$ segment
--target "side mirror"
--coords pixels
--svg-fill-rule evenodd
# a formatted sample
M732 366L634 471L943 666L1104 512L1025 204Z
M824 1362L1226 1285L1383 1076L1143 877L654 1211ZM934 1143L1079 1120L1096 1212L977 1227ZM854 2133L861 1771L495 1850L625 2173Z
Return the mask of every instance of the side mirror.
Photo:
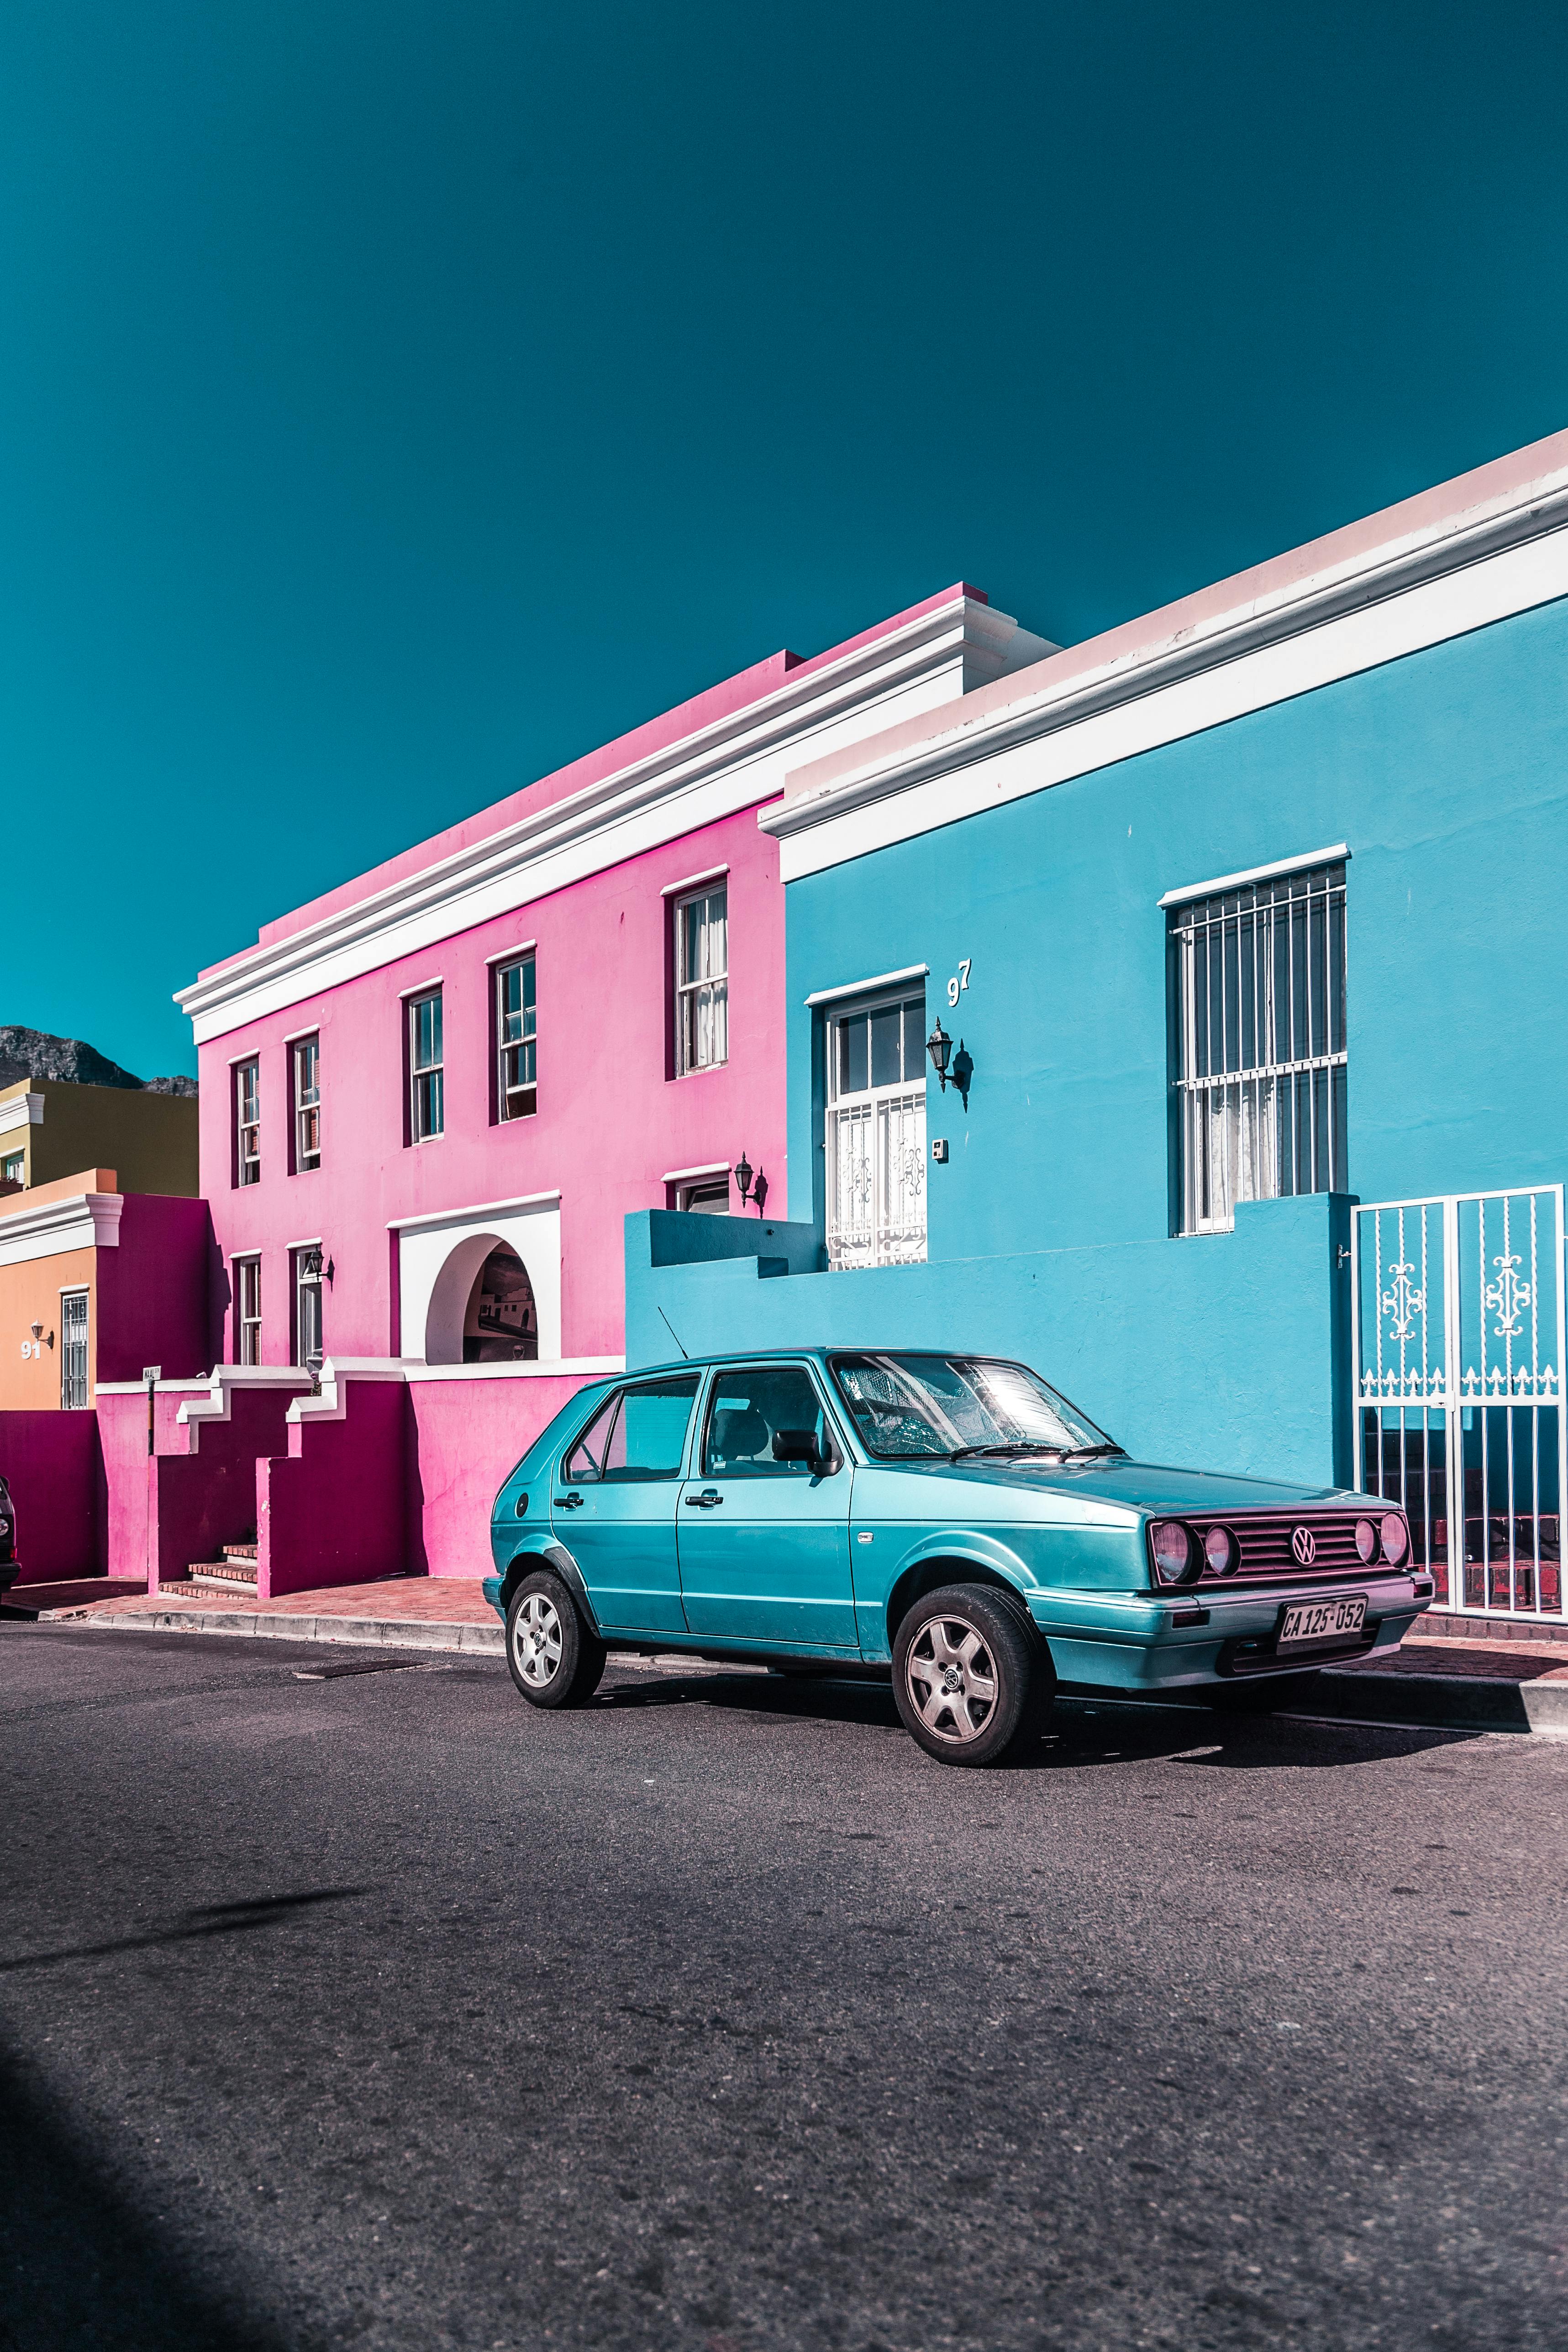
M800 1429L781 1429L773 1433L771 1449L773 1461L780 1463L800 1462L806 1464L818 1475L834 1467L832 1455L819 1454L815 1431Z

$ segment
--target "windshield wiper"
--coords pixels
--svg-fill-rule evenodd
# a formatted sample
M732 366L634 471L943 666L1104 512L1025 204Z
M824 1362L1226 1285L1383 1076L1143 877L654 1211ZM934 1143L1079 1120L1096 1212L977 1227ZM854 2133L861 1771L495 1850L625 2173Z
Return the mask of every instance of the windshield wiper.
M981 1457L1010 1457L1022 1454L1049 1454L1064 1459L1063 1449L1043 1441L1016 1441L966 1445L954 1450L949 1458L952 1461Z
M1109 1455L1116 1455L1126 1458L1126 1451L1118 1444L1110 1442L1099 1444L1071 1448L1065 1453L1062 1458L1068 1461L1080 1460Z

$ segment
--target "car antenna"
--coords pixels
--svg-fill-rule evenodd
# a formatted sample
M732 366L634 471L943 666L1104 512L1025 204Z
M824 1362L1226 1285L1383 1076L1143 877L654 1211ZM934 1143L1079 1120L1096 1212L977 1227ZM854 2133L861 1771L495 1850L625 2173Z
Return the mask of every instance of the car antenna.
M689 1358L663 1309L659 1307L658 1311L678 1348L683 1359L689 1361Z

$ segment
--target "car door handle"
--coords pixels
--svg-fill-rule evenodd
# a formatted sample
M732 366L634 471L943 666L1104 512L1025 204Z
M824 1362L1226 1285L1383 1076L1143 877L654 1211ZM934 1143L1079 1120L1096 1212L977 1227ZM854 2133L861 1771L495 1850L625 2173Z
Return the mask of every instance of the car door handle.
M574 1492L556 1497L556 1507L563 1509L574 1509L582 1507L584 1499L581 1495Z
M697 1494L687 1496L684 1499L688 1507L710 1508L721 1504L724 1496L718 1491L710 1487Z

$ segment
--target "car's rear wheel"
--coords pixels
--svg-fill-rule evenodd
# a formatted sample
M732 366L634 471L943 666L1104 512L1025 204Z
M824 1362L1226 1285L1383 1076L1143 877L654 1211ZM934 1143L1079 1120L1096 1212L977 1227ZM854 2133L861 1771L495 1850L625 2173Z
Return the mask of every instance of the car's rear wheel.
M895 1701L907 1730L924 1750L945 1763L981 1767L1019 1756L1041 1737L1054 1696L1054 1677L1048 1653L1017 1606L994 1589L959 1584L936 1591L920 1599L900 1622L894 1644L893 1684Z
M549 1570L537 1569L521 1579L509 1603L506 1628L507 1664L516 1688L531 1705L552 1710L583 1704L592 1696L604 1675L606 1649L586 1622L564 1583Z

